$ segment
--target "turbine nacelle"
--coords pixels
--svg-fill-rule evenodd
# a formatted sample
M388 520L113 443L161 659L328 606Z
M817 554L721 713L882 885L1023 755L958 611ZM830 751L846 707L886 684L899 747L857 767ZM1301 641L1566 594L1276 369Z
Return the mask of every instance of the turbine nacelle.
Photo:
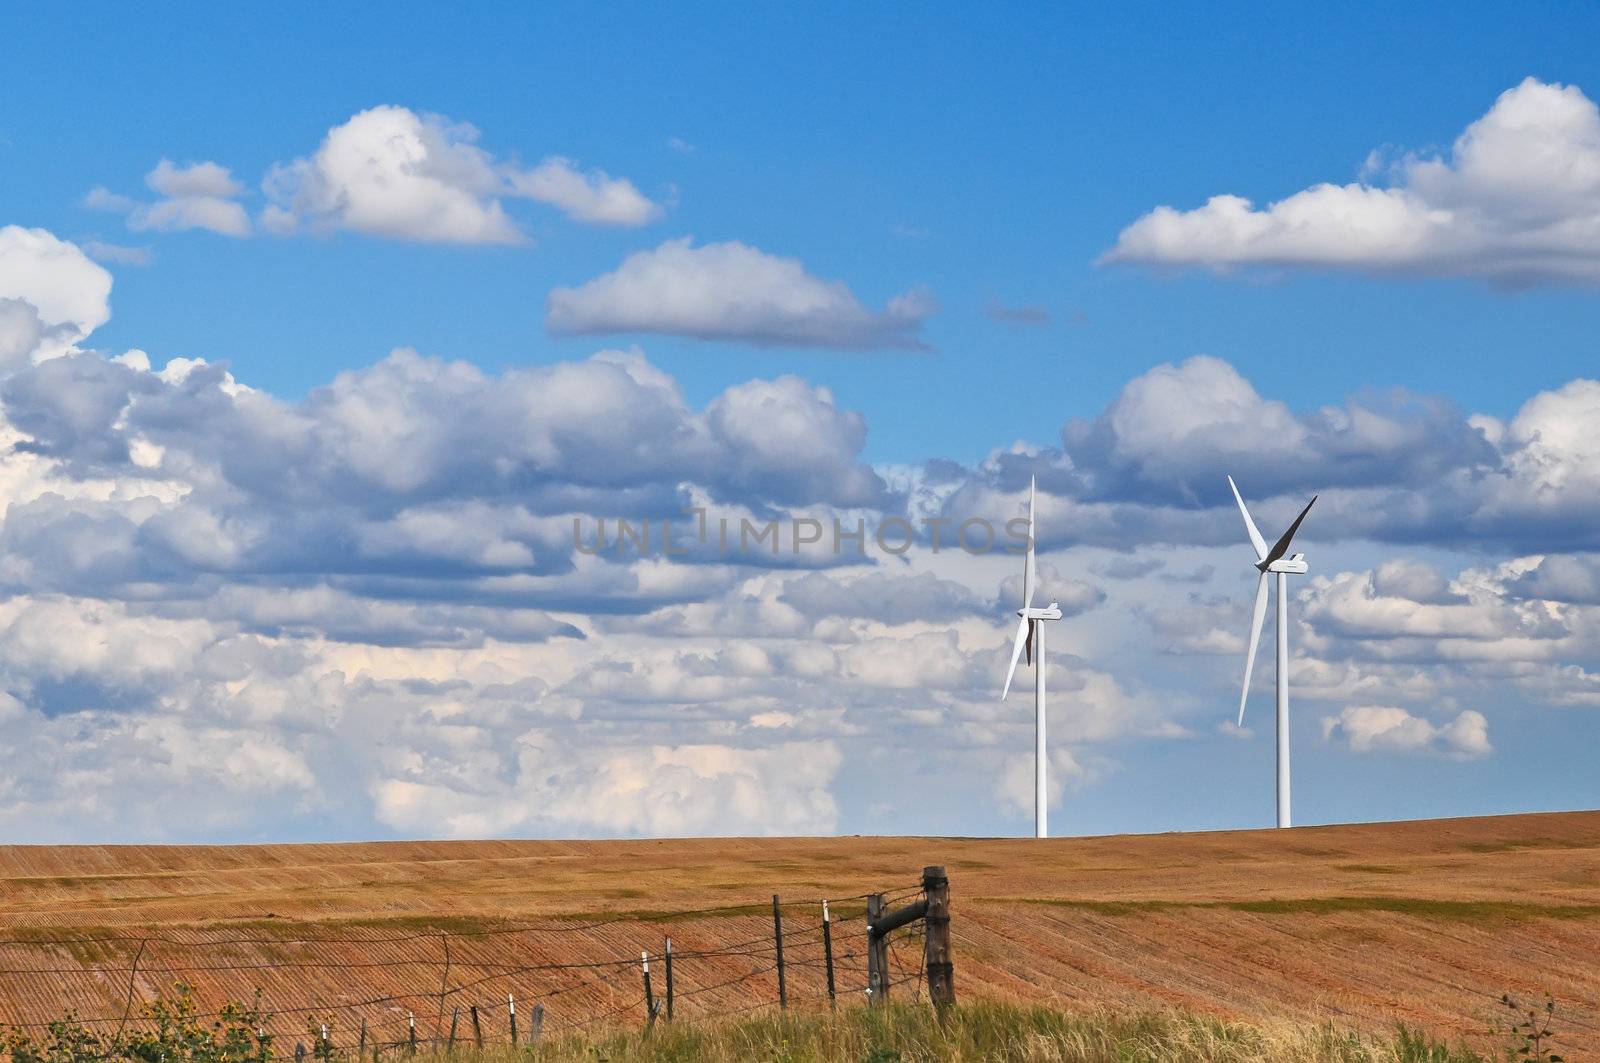
M1063 615L1057 602L1052 602L1048 608L1028 608L1016 610L1016 615L1025 620L1061 620Z
M1264 572L1291 574L1307 574L1308 566L1303 554L1297 554L1289 558L1282 558L1263 565L1258 563L1257 568Z

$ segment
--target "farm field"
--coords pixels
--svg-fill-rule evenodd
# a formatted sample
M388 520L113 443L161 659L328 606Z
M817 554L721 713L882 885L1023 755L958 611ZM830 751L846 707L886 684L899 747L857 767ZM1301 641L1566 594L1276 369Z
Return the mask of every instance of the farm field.
M772 893L783 895L791 998L802 1007L823 1001L817 898L835 898L840 995L860 997L860 894L911 891L924 864L944 864L950 876L957 991L962 997L1126 1010L1174 1008L1231 1019L1324 1021L1382 1034L1401 1021L1449 1038L1481 1036L1502 992L1554 994L1569 1048L1600 1045L1600 812L1255 831L1065 839L820 838L570 842L418 842L243 846L0 847L0 1023L41 1022L72 1008L88 1018L116 1019L129 1000L152 996L182 977L210 1002L259 989L287 1032L320 1015L349 1030L365 1019L378 1037L399 1040L408 1012L430 1037L456 1007L479 1003L491 1038L506 1024L505 994L548 1003L547 1029L642 1021L637 955L671 933L679 954L679 1014L716 1014L762 1006L777 996L762 950L770 945ZM894 954L903 997L918 993L916 940L905 939Z

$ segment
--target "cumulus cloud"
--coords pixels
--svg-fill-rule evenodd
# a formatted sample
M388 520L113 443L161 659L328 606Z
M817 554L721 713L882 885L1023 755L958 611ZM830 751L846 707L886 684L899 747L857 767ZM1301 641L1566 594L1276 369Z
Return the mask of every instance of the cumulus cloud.
M839 812L828 788L842 761L837 747L829 742L785 743L758 749L709 744L583 754L556 746L547 735L535 730L517 740L514 774L507 783L484 786L453 775L435 779L386 778L372 785L378 820L405 833L440 830L450 837L478 837L576 825L605 833L660 836L826 834L834 830Z
M1083 763L1071 749L1062 748L1053 750L1049 758L1046 801L1049 809L1060 808L1069 789L1076 793L1105 774L1101 766ZM1035 798L1035 764L1032 756L1020 755L1006 758L996 786L996 794L1004 804L1020 813L1033 814Z
M506 174L512 193L554 206L576 220L597 224L625 226L638 226L657 219L663 213L660 207L641 194L629 180L612 177L602 171L582 172L573 160L554 155L530 170L511 170Z
M695 246L688 236L628 256L617 269L577 287L553 289L547 300L546 328L557 335L647 332L767 345L851 349L928 349L920 334L922 322L937 309L928 293L915 289L892 298L883 310L868 309L841 281L827 281L810 274L799 260L775 255L736 241Z
M275 232L348 230L392 239L470 244L522 243L528 238L501 205L504 198L526 198L552 205L578 221L612 225L642 225L658 217L661 209L627 180L596 171L583 172L572 160L554 155L531 169L500 160L476 144L480 135L473 126L395 106L377 106L359 113L329 131L315 154L273 167L262 184L270 202L262 217L263 226Z
M1424 638L1478 640L1531 640L1560 638L1567 633L1564 625L1544 608L1527 603L1516 603L1485 595L1474 600L1467 596L1452 596L1440 604L1397 594L1392 576L1385 576L1380 568L1379 573L1339 573L1331 577L1314 577L1305 605L1306 619L1320 628L1346 637L1376 639Z
M167 231L199 228L230 236L245 236L250 232L250 225L243 206L235 200L244 190L232 177L228 169L213 162L202 162L180 167L163 158L146 178L147 185L163 197L155 203L138 207L128 217L130 229Z
M1466 604L1469 600L1467 596L1451 589L1449 581L1443 573L1433 566L1408 559L1394 559L1382 563L1373 573L1372 586L1375 593L1383 597L1403 599L1412 602L1431 605L1453 605Z
M1197 355L1178 364L1160 365L1132 379L1100 414L1065 423L1059 448L1011 448L994 452L953 487L938 489L935 509L956 520L1016 510L1031 477L1038 477L1043 541L1048 548L1079 543L1129 550L1147 544L1219 545L1245 542L1224 474L1233 474L1262 529L1285 527L1314 493L1321 499L1296 542L1338 539L1502 549L1521 554L1594 550L1600 518L1600 383L1580 379L1530 397L1510 421L1469 413L1438 397L1397 390L1353 394L1340 403L1302 411L1261 393L1228 362Z
M1237 195L1215 195L1203 207L1185 211L1162 205L1128 226L1100 261L1223 269L1252 265L1481 278L1500 285L1521 286L1544 283L1600 284L1600 110L1578 87L1544 83L1530 77L1506 92L1457 138L1448 157L1405 156L1389 166L1372 159L1361 181L1341 185L1322 183L1259 209Z
M1479 759L1494 752L1488 736L1488 722L1481 713L1465 709L1448 721L1438 725L1398 707L1356 706L1345 709L1336 716L1323 717L1324 740L1340 742L1355 752L1435 753L1462 760Z
M111 275L74 244L60 239L45 230L8 225L0 228L0 299L24 303L31 307L40 333L35 343L49 342L63 346L81 339L110 319ZM22 311L12 308L6 330L15 363L22 330Z
M0 298L0 370L10 370L26 364L32 352L39 346L45 335L46 330L36 308L25 300L14 298Z
M1064 616L1074 616L1094 608L1105 600L1105 592L1095 585L1067 577L1050 561L1038 561L1036 567L1035 606L1057 602ZM999 588L996 604L1001 611L1009 611L1019 607L1022 596L1022 575L1018 573L1004 578Z
M979 464L875 468L862 460L868 424L825 389L797 377L755 378L697 402L637 350L499 372L402 349L289 400L249 386L215 364L74 349L108 310L109 274L45 232L0 229L0 247L28 264L0 274L0 503L0 741L38 754L0 784L0 823L12 838L232 838L303 829L306 816L336 834L607 834L825 831L861 823L861 779L946 769L960 800L1001 826L1031 802L1030 786L1008 805L1003 777L1025 778L1032 709L1024 693L999 703L1018 584L1016 558L913 554L879 564L818 554L739 556L701 547L670 559L578 550L572 519L674 520L681 542L687 505L741 518L866 521L969 513L995 522L1022 512L1029 474L1040 477L1041 593L1075 614L1049 633L1059 776L1090 785L1115 768L1094 747L1203 732L1185 717L1226 710L1237 696L1249 555L1219 465L1236 460L1261 523L1286 522L1312 490L1326 490L1303 541L1323 552L1332 540L1375 539L1395 545L1372 571L1322 568L1297 585L1292 682L1298 699L1381 711L1331 716L1330 741L1475 757L1505 705L1600 705L1600 617L1592 591L1595 408L1587 381L1537 394L1504 423L1419 396L1361 395L1312 411L1277 402L1219 359L1197 359L1141 374L1100 415L1067 424L1057 447L1009 446ZM1087 540L1115 550L1091 572L1143 583L1124 592L1147 630L1131 631L1064 547ZM1287 455L1247 460L1237 439L1264 418L1284 437ZM1471 543L1483 562L1453 569L1444 550L1412 558L1412 544ZM1482 709L1438 724L1383 707L1462 704ZM1161 577L1196 579L1169 603ZM175 824L173 801L205 808Z
M126 214L128 228L134 231L175 231L201 229L233 237L250 235L251 227L247 212L238 199L245 189L233 177L229 169L214 162L204 161L180 166L164 158L145 177L145 184L161 197L153 202L140 202L99 187L92 189L84 201L88 207ZM98 246L112 259L125 259L138 249L125 249L103 244Z
M889 624L936 623L966 616L988 615L993 606L964 584L939 577L928 571L904 576L877 571L855 578L839 577L817 572L792 578L785 583L780 600L813 618L834 617L874 620Z
M1265 398L1230 363L1210 356L1194 356L1178 364L1160 365L1133 379L1098 418L1071 421L1063 428L1063 442L1091 498L1193 498L1201 481L1212 487L1226 471L1252 492L1273 492L1309 483L1313 490L1378 482L1424 484L1454 469L1473 468L1493 460L1492 447L1454 406L1432 397L1401 392L1361 394L1343 404L1298 414L1281 401Z
M1566 555L1558 554L1537 558L1531 566L1508 581L1507 589L1518 596L1531 599L1592 605L1600 605L1600 556L1592 553Z

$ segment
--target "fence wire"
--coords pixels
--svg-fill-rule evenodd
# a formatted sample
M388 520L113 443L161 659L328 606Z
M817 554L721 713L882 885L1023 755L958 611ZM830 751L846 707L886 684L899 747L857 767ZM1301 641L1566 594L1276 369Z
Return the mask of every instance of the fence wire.
M770 906L745 904L603 917L402 933L214 935L206 932L57 936L48 928L12 931L0 941L0 992L20 1014L0 1016L0 1028L35 1037L64 1020L113 1042L153 1028L152 1004L174 1001L179 984L196 985L195 1000L242 1002L263 1013L258 1036L272 1036L273 1048L297 1044L307 1055L404 1052L511 1041L511 1002L515 1000L519 1042L615 1025L653 1021L646 1007L641 951L650 953L654 999L663 1005L667 994L663 940L672 937L673 1018L703 1019L747 1013L778 1004L778 953ZM783 965L790 1003L801 1005L828 1000L820 899L783 903ZM870 895L830 898L833 971L839 1001L867 1000L867 930L864 906L845 915L838 910ZM887 986L922 1000L925 978L920 920L889 935ZM186 1017L203 1025L227 1020L230 1014L208 1002ZM915 886L884 893L886 911L922 893ZM619 956L618 937L632 939Z

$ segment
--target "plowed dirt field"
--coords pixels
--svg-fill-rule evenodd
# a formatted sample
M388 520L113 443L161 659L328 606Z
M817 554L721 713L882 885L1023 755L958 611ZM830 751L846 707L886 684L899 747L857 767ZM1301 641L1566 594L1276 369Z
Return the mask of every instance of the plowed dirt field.
M1217 1016L1303 1018L1385 1033L1400 1021L1452 1037L1482 1035L1502 993L1551 992L1558 1001L1569 1048L1600 1044L1600 812L1260 831L1046 840L903 838L714 839L610 842L510 841L237 846L0 847L0 1023L41 1022L69 1010L113 1022L179 978L194 984L206 1005L261 989L279 1031L302 1033L308 1021L332 1020L338 1037L353 1039L364 1020L374 1041L403 1041L413 1015L421 1038L444 1036L458 1007L460 1038L470 1038L469 1005L476 1005L486 1040L507 1037L507 993L515 993L524 1027L533 1002L545 1003L547 1032L582 1024L642 1021L640 954L674 938L676 1011L681 1017L764 1006L776 998L770 895L783 895L789 995L801 1007L824 1000L819 899L834 898L838 990L845 1001L861 1000L862 894L882 890L912 901L923 864L944 864L950 876L958 994L1132 1009L1171 1005ZM919 944L909 933L895 946L892 994L917 995ZM658 958L653 990L665 992Z

